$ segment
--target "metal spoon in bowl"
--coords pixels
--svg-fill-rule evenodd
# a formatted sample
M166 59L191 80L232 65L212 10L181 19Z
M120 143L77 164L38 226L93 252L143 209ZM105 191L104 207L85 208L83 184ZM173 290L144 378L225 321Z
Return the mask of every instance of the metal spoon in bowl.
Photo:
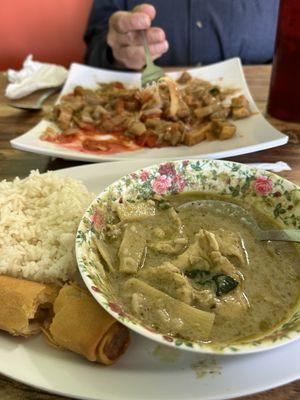
M204 210L210 210L216 213L225 214L230 216L235 217L250 228L253 232L257 240L266 241L277 241L300 242L300 229L289 229L267 230L262 230L258 225L254 218L249 214L247 210L233 203L217 200L197 200L185 203L177 207L177 209L185 208L191 205L195 206L200 209Z

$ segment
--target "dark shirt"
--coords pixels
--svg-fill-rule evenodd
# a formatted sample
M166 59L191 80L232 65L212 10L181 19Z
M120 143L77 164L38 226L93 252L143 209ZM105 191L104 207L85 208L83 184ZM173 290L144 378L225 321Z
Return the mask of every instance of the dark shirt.
M186 65L209 64L236 56L240 57L245 64L259 64L271 62L273 55L279 0L151 0L146 2L153 5L156 9L156 18L151 25L160 27L165 30L169 45L169 51L156 61L158 65ZM122 10L130 10L143 1L129 0L94 0L85 37L87 48L85 60L87 64L105 68L114 68L112 53L106 42L106 37L108 30L108 20L115 11Z

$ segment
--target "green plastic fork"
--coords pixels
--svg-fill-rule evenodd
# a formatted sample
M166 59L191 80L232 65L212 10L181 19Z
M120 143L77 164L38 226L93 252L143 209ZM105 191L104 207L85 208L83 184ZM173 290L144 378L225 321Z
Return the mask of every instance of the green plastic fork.
M146 66L141 76L141 84L143 88L144 88L152 84L165 75L163 69L155 65L152 60L151 57L149 48L145 31L141 31L143 38L143 42L145 51L146 61Z

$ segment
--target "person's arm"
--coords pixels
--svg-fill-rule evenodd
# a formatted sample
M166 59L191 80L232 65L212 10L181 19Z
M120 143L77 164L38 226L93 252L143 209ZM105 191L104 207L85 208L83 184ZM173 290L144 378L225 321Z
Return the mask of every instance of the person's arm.
M108 24L110 16L115 12L124 9L125 5L125 0L94 0L87 27L84 37L87 47L85 58L85 63L92 66L113 69L117 69L118 67L114 60L111 49L107 43Z

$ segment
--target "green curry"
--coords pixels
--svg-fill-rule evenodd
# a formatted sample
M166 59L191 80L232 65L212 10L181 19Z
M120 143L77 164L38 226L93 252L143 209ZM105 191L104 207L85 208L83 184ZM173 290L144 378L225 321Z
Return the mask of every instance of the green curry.
M162 333L202 342L219 343L230 343L243 340L249 337L258 337L271 330L286 318L296 305L299 296L300 282L297 270L300 258L295 245L283 242L264 242L256 240L251 231L243 222L230 215L225 215L218 210L199 208L196 201L206 196L199 193L178 194L166 198L156 197L148 201L125 202L114 204L114 222L106 227L104 240L97 239L98 248L102 262L107 268L115 292L126 310L145 324L152 326ZM251 212L262 229L274 228L274 224L266 216Z

